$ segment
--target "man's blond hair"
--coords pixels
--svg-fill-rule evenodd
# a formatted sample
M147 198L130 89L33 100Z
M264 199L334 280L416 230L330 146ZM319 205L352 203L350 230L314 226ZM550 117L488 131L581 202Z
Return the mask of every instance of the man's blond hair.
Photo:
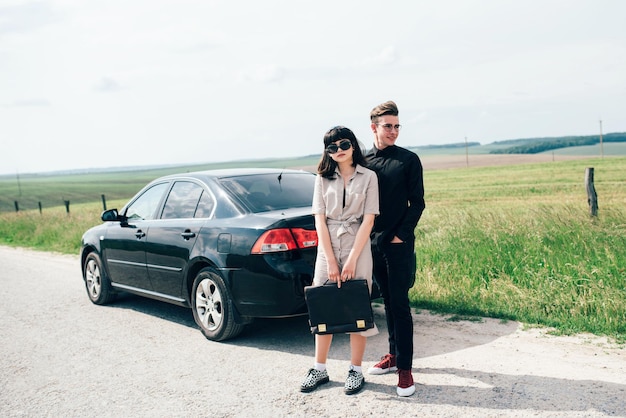
M388 101L381 104L372 109L370 116L371 122L377 122L379 117L387 115L398 116L399 112L396 104L392 101Z

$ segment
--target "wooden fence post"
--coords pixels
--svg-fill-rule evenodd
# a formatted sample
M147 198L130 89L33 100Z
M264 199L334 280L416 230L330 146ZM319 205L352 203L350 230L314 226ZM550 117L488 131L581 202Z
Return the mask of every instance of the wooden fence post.
M68 200L64 200L64 203L66 208L66 212L69 213L70 213L70 201Z
M18 201L14 201L15 211L18 212L19 212L19 206Z
M40 214L42 214L42 204L40 200L38 203L38 205Z
M105 211L107 210L106 203L106 199L104 194L102 194L101 197L103 206L103 210Z
M591 167L586 168L585 179L586 188L590 213L591 216L597 216L598 210L598 205L597 196L594 184L594 169L595 168Z

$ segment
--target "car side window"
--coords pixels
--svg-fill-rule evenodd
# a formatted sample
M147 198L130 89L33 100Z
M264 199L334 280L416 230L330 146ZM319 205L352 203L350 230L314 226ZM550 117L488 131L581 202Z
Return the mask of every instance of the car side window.
M177 181L174 184L168 196L162 212L161 219L170 219L193 218L199 203L201 197L203 193L203 188L199 185L195 183L186 181Z
M213 210L215 206L215 203L211 195L204 190L201 197L195 213L193 218L209 218L212 216Z
M153 186L144 192L132 203L127 207L125 214L129 220L150 220L155 218L157 209L168 183L161 183Z

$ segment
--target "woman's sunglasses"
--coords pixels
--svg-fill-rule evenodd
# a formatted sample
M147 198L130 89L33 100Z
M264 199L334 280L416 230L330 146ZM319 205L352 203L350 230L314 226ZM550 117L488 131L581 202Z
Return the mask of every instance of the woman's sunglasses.
M343 139L338 145L334 143L329 144L326 148L327 153L332 154L338 153L339 149L345 151L349 149L350 149L352 145L351 141L347 139Z

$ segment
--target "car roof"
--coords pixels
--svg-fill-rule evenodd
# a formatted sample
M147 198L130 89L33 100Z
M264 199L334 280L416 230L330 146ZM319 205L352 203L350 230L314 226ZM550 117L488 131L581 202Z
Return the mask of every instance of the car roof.
M215 178L221 178L239 176L257 175L266 174L284 174L289 173L302 174L300 173L314 174L308 171L293 169L267 168L231 168L227 169L208 170L191 172L185 172L164 176L156 180L162 180L176 178L194 178L198 179Z

